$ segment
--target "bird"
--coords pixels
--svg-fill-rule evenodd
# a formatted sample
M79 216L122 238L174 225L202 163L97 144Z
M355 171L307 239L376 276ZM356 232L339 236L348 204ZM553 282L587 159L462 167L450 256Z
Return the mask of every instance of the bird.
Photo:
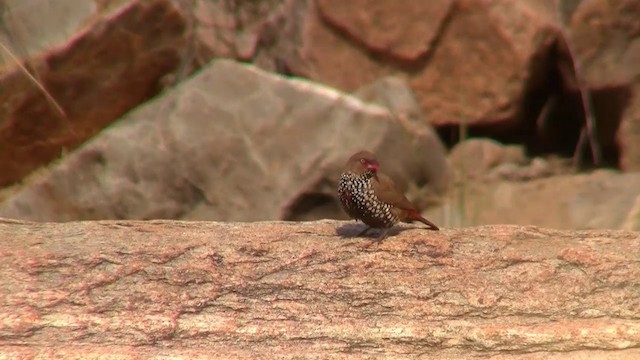
M369 151L363 150L352 155L348 160L338 182L337 191L339 200L346 213L353 219L361 221L368 226L360 235L365 233L372 228L384 229L381 239L385 237L389 229L399 222L408 222L418 221L428 226L428 230L440 230L435 224L420 215L414 206L398 188L393 180L378 169L380 165L373 153Z

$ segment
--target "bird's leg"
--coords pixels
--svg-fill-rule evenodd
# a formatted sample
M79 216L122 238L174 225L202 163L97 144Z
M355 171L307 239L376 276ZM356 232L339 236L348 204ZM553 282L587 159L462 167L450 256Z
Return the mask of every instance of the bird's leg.
M363 230L359 233L358 233L357 237L360 237L367 233L367 232L372 228L366 225L364 226L366 226L364 230Z
M384 228L381 232L377 239L380 241L384 240L387 236L389 231L391 228Z

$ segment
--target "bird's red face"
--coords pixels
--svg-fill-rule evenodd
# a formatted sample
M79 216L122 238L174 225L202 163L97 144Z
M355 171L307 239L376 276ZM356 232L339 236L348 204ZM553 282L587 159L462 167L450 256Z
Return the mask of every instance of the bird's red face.
M374 154L368 151L360 151L351 156L346 165L345 170L360 175L370 172L376 175L379 165L379 164Z
M376 173L379 166L379 163L374 159L361 158L360 161L361 167L362 165L363 170L368 171L366 170Z

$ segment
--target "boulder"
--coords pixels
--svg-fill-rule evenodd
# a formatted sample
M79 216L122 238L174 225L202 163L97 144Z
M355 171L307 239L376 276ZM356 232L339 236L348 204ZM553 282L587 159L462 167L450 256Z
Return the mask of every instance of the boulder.
M632 207L625 218L622 229L632 231L640 231L640 191L636 197Z
M115 1L103 2L102 6L97 2L78 0L63 0L52 2L44 2L37 0L5 0L0 10L0 15L2 26L0 26L0 42L6 49L0 53L0 67L11 67L15 60L5 52L9 51L18 58L27 58L38 55L53 48L64 45L76 32L80 30L93 18L104 16L111 11L120 7L123 1Z
M70 13L70 24L78 24L83 14L87 15L84 25L60 44L28 59L22 68L14 64L0 68L0 170L0 187L15 183L34 170L73 149L129 110L156 94L163 87L162 78L178 69L187 46L185 35L187 20L171 0L151 0L147 1L130 1L103 13L96 10L95 16L88 16L87 1L79 1L84 5ZM34 14L40 14L43 9L56 8L51 13L52 18L66 13L58 7L70 2L46 2L42 9L36 7ZM61 42L59 33L57 39L45 39L46 45ZM33 1L19 6L33 7ZM25 74L26 68L32 73L33 78ZM42 24L43 31L49 28Z
M457 178L461 181L476 180L486 175L493 169L501 165L508 164L515 166L522 164L526 161L522 148L517 146L505 146L496 141L489 139L475 138L477 139L468 139L460 142L450 152L449 157L452 167L458 174Z
M309 78L346 91L352 91L381 77L400 73L406 75L428 122L437 125L457 125L464 121L469 125L517 123L518 109L527 85L529 68L537 53L548 46L547 40L555 34L550 30L555 23L556 8L536 1L488 1L477 0L422 2L408 1L378 2L367 0L345 1L323 0L298 0L289 2L281 17L280 36L272 42L275 50L256 57L256 63L272 69L274 53L284 62L291 73Z
M278 8L259 36L261 40L253 60L262 68L305 77L349 92L389 75L404 75L413 91L428 123L435 125L455 143L460 126L468 126L474 135L524 144L529 152L538 155L551 152L570 157L576 154L580 163L635 169L635 140L638 107L633 94L638 92L630 83L635 83L637 56L633 40L639 19L636 2L608 0L542 2L538 1L494 1L472 0L424 2L398 1L393 2L316 0L290 0ZM590 94L590 110L597 124L591 141L580 140L586 123L580 89ZM597 143L598 157L589 152L589 143Z
M576 9L570 24L572 42L584 83L593 92L604 94L599 101L594 104L595 119L597 124L596 135L601 147L613 147L620 159L616 165L627 171L640 171L640 95L640 46L638 42L638 33L640 29L640 3L636 1L594 0L583 0Z
M237 1L222 1L197 0L181 3L189 14L190 12L194 34L194 56L201 65L215 58L224 57L250 61L261 51L268 51L270 38L275 35L270 32L283 10L285 0Z
M353 40L355 46L361 46L370 51L377 53L383 53L393 58L408 62L416 61L428 54L441 32L441 28L453 11L455 1L450 0L429 2L418 2L410 0L401 0L390 2L382 2L374 0L355 0L351 1L329 0L316 0L318 15L332 27L341 31L348 38Z
M443 150L424 124L397 120L386 107L364 102L354 97L308 81L289 79L229 60L218 60L175 88L134 111L53 166L0 204L0 216L43 221L64 221L80 219L137 219L168 218L248 221L278 219L293 219L343 216L336 199L335 184L343 166L350 155L361 149L368 149L378 153L382 166L405 190L411 181L427 187L433 186L435 194L443 191L440 169L445 164L444 153L439 161L429 162L420 154ZM316 208L325 209L314 215Z
M448 223L458 225L498 224L502 223L551 227L565 229L634 229L637 210L636 200L640 194L640 173L624 173L608 170L601 170L583 174L556 174L553 164L537 165L535 160L528 166L513 170L510 175L501 180L491 177L482 181L468 181L460 180L447 199L440 206L430 209L426 216L437 224ZM530 175L544 176L537 178Z

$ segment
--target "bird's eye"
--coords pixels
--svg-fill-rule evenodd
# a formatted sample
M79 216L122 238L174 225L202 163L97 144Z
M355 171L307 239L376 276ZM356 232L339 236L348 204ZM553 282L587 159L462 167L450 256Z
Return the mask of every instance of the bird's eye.
M361 164L366 164L366 160L363 158L361 159L360 160Z

